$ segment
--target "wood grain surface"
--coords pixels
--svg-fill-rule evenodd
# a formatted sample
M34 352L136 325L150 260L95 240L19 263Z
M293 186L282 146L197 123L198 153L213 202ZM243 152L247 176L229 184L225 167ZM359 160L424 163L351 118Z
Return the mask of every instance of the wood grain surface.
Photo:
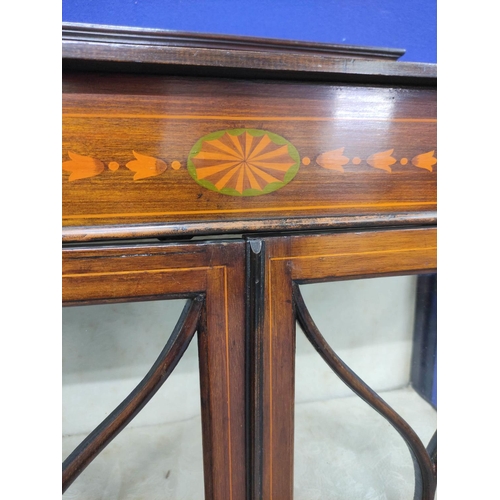
M324 84L235 81L155 76L88 74L72 73L65 75L63 101L63 226L87 226L210 221L240 221L271 218L374 214L397 212L432 211L436 209L436 93L431 89L363 87ZM188 170L188 158L193 147L201 138L216 131L262 130L279 136L294 146L300 157L298 170L292 180L276 191L255 196L232 196L201 186ZM225 165L215 160L207 166Z
M205 491L206 500L283 499L293 498L295 309L292 290L293 284L428 272L436 270L437 172L436 65L392 61L402 54L397 50L329 45L74 24L63 25L62 168L63 304L74 305L203 296L204 302L197 331L200 365ZM157 238L165 240L224 233L243 234L249 241L201 241L190 243L122 243L123 239ZM117 240L102 245L97 240Z
M82 23L65 22L62 26L63 41L105 43L107 42L134 45L156 46L174 48L188 47L247 51L252 50L258 50L264 53L286 52L296 54L316 54L327 55L336 57L396 60L406 53L404 49L358 46L343 44L333 44L246 36L187 32L158 29L149 29L134 27L106 26Z
M253 392L259 400L261 415L254 417L253 425L262 426L256 435L261 436L261 454L254 454L254 470L262 471L260 479L256 484L261 484L261 491L256 491L252 498L280 499L293 497L293 456L295 344L295 315L292 293L292 284L383 276L433 272L436 268L436 228L421 229L396 229L381 231L340 232L336 234L321 233L308 235L294 235L264 238L260 240L265 250L263 257L264 277L264 309L261 316L262 326L258 343L262 345L262 352L255 354L254 362L262 372L259 379L254 379Z
M243 241L232 242L185 244L128 245L94 248L67 248L63 250L63 304L68 305L161 299L205 295L203 317L198 327L205 490L205 498L235 500L245 497L246 480L245 463L245 326L244 273L245 245Z
M226 76L242 78L276 78L280 80L297 79L361 82L411 84L435 86L436 74L436 64L431 64L393 61L405 51L396 49L324 44L295 41L261 39L234 36L179 33L160 30L67 23L63 27L63 68L73 68L102 69L106 71L136 71L170 74L188 74L200 76Z

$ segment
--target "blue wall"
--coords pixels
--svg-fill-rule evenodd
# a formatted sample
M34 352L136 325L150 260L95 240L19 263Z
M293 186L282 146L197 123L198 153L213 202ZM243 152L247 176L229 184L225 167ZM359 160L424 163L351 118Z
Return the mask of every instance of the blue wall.
M400 60L436 63L436 0L409 1L405 0L287 0L204 0L62 0L63 21L154 28L196 32L229 34L323 42L398 48L403 48L408 51Z

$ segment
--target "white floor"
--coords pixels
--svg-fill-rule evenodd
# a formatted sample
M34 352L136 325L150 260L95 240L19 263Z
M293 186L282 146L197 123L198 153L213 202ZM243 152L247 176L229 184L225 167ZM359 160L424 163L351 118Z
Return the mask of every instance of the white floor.
M182 500L204 499L203 482L201 432L201 422L199 416L186 421L126 429L98 456L70 487L63 496L64 499L95 500L165 500L169 499ZM81 441L86 435L76 435L63 438L63 455L67 456Z
M295 450L295 500L337 499L348 500L408 500L412 498L414 475L412 461L407 448L399 434L381 417L357 397L351 396L331 400L300 403L296 407ZM154 500L158 499L195 500L203 498L203 483L200 417L195 417L184 421L125 429L81 475L65 493L64 499L95 500ZM410 388L381 393L382 397L408 421L426 445L436 428L436 412ZM63 457L67 456L85 436L85 434L63 437Z
M357 397L353 396L331 400L300 404L296 405L295 428L295 491L294 500L325 500L329 499L356 500L409 500L413 499L414 477L413 463L407 447L400 435L378 414ZM409 388L379 393L412 427L426 446L436 429L436 411Z

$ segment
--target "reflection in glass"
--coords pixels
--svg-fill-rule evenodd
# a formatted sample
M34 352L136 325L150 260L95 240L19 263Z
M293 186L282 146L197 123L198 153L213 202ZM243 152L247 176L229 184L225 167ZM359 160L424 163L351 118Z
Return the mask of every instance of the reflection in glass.
M296 500L321 498L406 500L413 497L414 473L412 458L404 441L388 422L352 392L330 369L311 345L297 325L294 487ZM409 423L426 446L436 428L436 411L420 397L410 385L410 374L417 277L409 276L358 280L299 286L311 315L320 331L336 354Z
M180 499L203 498L203 476L199 378L197 346L194 338L175 370L149 403L101 453L65 492L64 498L92 500L103 499L172 498ZM184 307L185 300L176 300L63 308L63 461L94 428L118 406L148 372L167 342Z

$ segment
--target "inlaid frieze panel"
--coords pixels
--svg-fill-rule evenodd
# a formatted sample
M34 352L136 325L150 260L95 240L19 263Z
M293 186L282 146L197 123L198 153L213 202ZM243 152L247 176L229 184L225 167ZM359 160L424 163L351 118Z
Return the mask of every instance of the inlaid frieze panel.
M92 75L79 79L68 73L63 84L63 131L62 154L63 226L157 223L186 221L239 220L274 217L300 217L436 210L437 161L435 89L350 86L321 83L291 83L178 78L164 76Z

